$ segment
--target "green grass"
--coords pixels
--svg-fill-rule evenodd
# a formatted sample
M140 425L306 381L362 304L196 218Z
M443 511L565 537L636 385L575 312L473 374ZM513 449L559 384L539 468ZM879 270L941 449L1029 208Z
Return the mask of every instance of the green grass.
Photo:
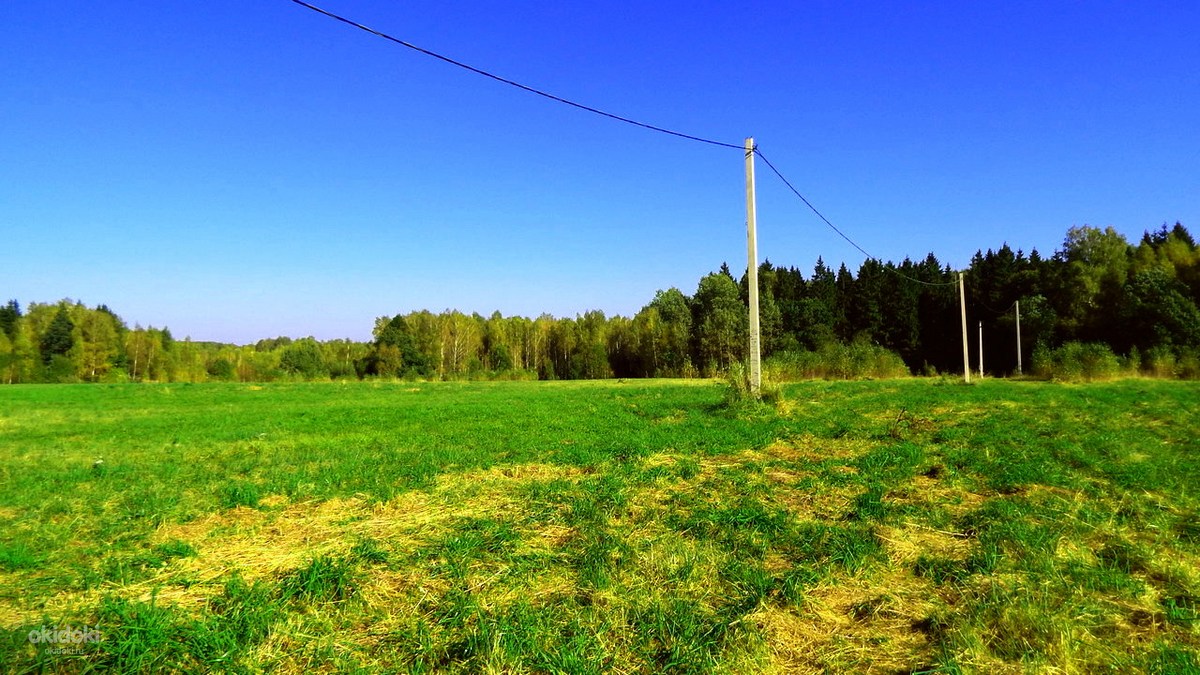
M942 379L787 384L774 405L727 404L724 386L712 382L412 383L17 386L0 388L0 663L7 672L480 672L1068 672L1200 673L1200 390L1187 383L1133 380L1085 385L992 381L965 387ZM87 625L104 634L99 644L31 644L30 630Z

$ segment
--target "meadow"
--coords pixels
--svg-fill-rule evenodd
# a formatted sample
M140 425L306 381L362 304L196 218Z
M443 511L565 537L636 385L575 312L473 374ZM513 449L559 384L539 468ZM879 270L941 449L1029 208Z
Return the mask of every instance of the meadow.
M1194 383L1135 379L1082 385L992 379L968 386L944 379L788 383L772 405L727 400L725 385L711 381L636 380L583 382L32 385L0 387L0 663L4 672L685 673L993 673L1200 672L1200 391ZM97 641L51 642L49 629L69 627L91 630Z

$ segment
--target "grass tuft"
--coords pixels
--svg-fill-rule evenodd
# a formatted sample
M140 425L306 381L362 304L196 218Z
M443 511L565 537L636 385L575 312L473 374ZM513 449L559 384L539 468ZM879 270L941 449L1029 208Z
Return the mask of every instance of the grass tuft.
M254 484L242 482L236 482L221 486L219 497L219 502L222 508L229 509L241 507L257 508L262 495L258 487Z
M354 567L350 561L331 555L322 555L314 558L306 565L286 576L280 582L280 594L283 599L311 603L344 601L354 595L357 589Z

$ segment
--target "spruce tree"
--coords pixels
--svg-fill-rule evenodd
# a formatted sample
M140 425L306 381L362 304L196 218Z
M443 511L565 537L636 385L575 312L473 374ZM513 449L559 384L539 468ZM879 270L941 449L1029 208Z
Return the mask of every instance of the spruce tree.
M74 325L69 317L65 306L60 306L59 310L49 325L40 342L40 349L43 363L48 366L55 355L66 355L74 345L74 339L73 335Z
M20 307L16 300L10 300L6 305L0 308L0 332L4 332L10 341L15 338L17 326L17 323L21 316Z

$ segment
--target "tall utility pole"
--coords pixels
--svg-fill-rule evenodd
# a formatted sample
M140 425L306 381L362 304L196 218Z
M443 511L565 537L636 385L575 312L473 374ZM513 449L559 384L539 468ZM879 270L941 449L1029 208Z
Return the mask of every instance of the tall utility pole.
M979 376L982 381L984 376L983 355L983 339L982 320L979 323Z
M1022 357L1021 342L1020 321L1019 300L1015 301L1016 325L1017 362L1017 374L1022 375Z
M752 394L758 395L761 387L761 371L759 309L759 299L757 265L756 214L754 168L754 142L752 137L745 139L745 159L748 249L749 332L749 352L750 388Z
M965 305L965 296L963 276L963 272L959 272L959 290L961 315L962 337L964 372L964 381L969 384L970 380L969 351L966 314Z

